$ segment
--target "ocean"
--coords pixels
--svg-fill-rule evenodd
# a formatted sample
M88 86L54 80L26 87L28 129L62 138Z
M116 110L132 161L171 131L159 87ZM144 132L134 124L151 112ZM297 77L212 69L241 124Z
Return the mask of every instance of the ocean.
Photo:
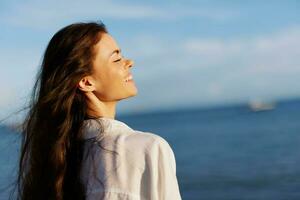
M140 114L138 115L116 116L116 119L124 122L132 128L141 131L151 132L161 136L169 143L175 153L177 176L180 190L183 200L295 200L300 198L300 100L277 102L275 109L258 112L251 111L247 105L236 105L206 109L200 108L193 108ZM19 145L19 135L4 127L0 127L0 187L6 186L15 174ZM0 199L7 199L7 189L0 193Z

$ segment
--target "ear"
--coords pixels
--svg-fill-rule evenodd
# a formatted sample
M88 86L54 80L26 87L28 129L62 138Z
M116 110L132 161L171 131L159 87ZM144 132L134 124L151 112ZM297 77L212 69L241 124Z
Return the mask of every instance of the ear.
M95 86L94 81L90 76L85 76L87 77L82 78L78 84L77 86L78 88L79 89L84 92L93 91L95 90Z

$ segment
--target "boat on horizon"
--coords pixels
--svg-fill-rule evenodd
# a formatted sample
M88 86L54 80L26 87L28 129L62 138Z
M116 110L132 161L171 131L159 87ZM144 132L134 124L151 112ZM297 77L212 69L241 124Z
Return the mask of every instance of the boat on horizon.
M248 107L249 107L251 111L256 112L263 111L267 111L272 110L276 108L276 103L274 102L268 102L256 101L252 101L248 103Z

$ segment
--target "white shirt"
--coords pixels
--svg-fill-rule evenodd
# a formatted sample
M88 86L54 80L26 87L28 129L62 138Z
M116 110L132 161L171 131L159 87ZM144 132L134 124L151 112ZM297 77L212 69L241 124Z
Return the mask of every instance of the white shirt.
M161 137L153 133L134 130L122 122L115 119L101 117L96 119L88 119L84 121L83 128L84 134L83 139L85 140L84 147L84 154L81 172L81 178L87 189L87 200L98 200L104 194L104 200L181 200L181 197L176 175L176 163L173 151L167 141Z

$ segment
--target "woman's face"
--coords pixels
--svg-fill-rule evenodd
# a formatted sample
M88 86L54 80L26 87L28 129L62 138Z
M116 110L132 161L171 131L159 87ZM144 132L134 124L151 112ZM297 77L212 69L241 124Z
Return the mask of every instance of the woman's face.
M133 79L131 81L130 78L131 74L129 70L133 65L133 61L122 56L121 51L113 37L107 33L103 33L99 42L95 46L95 51L96 53L94 61L93 60L94 73L91 75L94 81L95 87L94 93L100 100L105 101L114 101L119 100L133 96L137 95L137 89Z

